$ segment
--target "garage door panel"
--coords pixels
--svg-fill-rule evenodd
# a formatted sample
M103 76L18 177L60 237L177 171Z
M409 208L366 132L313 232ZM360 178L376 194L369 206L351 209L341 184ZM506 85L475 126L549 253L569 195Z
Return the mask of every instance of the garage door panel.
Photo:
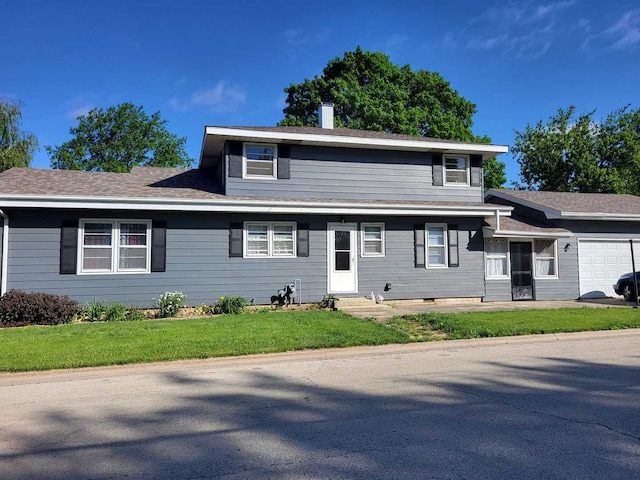
M580 278L580 297L589 298L612 296L616 296L612 286L620 276L632 270L631 262L630 243L626 240L579 240L578 252L579 256ZM636 255L636 262L640 263L640 241L634 245L634 251Z

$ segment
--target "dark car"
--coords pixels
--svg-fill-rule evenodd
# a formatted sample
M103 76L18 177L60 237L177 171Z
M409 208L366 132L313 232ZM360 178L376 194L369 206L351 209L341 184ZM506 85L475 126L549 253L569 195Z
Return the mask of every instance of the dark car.
M633 273L626 273L621 276L613 287L617 295L622 295L626 301L635 302L637 297L633 277ZM636 272L637 283L640 284L640 272Z

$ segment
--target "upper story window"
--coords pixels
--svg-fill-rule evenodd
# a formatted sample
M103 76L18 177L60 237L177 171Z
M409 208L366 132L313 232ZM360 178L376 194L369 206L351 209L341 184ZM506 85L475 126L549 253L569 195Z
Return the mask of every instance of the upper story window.
M426 268L442 268L447 267L447 226L443 224L426 224L427 242L426 241L427 257Z
M277 168L277 146L264 144L244 144L243 167L243 177L270 178L276 178Z
M361 253L362 257L375 256L381 257L385 255L385 240L384 223L361 223L361 238L362 240Z
M150 269L150 252L151 222L147 220L81 220L79 232L81 248L78 249L80 273L148 273Z
M246 257L296 257L296 224L289 222L245 222L244 232Z
M460 155L450 156L452 155L444 155L444 161L445 185L469 185L469 157Z

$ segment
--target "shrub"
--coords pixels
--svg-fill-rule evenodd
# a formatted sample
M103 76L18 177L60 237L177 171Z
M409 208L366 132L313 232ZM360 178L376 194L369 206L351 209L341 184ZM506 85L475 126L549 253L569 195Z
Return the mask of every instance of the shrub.
M130 308L126 310L125 315L125 320L130 321L139 321L146 320L147 316L140 310L135 308Z
M213 314L237 314L242 313L247 305L246 299L240 296L226 297L222 296L214 306L213 304Z
M123 321L127 320L127 308L123 304L119 303L113 303L108 305L105 309L104 314L104 321L110 322L119 321Z
M54 325L71 322L79 312L78 302L65 296L37 292L31 293L18 290L11 290L0 298L0 326L18 326L34 324L47 325Z
M166 292L159 296L158 303L158 315L162 318L173 317L177 315L180 310L184 305L184 301L186 297L183 293L179 292Z
M96 299L95 298L92 302L85 304L82 312L84 317L83 320L91 322L102 321L104 315L106 310L106 306L103 303Z

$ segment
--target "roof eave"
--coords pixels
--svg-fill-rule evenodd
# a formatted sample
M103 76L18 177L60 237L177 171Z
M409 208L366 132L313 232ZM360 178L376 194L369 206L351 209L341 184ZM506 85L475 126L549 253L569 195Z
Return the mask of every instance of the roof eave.
M308 145L337 146L349 148L369 148L385 150L420 151L447 153L474 154L482 155L483 159L487 159L503 153L508 152L508 146L504 145L479 144L459 142L450 142L423 140L407 140L376 138L367 138L350 136L303 133L265 131L257 130L246 130L239 128L216 127L208 126L205 130L205 137L201 155L201 159L206 149L204 144L211 138L242 141L246 140L279 143L287 142Z
M496 211L508 215L513 207L480 204L476 206L460 205L380 204L340 202L313 202L294 200L217 199L213 200L152 198L95 197L25 195L0 196L0 207L74 209L134 210L167 211L189 211L204 212L292 214L367 215L435 216L443 215L460 217L464 216L483 217L494 215Z
M604 221L631 221L635 222L640 221L640 214L624 214L602 213L565 212L561 212L557 215L548 216L547 218L552 219L575 220L587 220L591 221L595 220Z
M542 232L544 231L536 232L525 231L507 230L495 230L489 227L483 227L483 234L485 238L567 238L573 236L573 233L569 232Z

